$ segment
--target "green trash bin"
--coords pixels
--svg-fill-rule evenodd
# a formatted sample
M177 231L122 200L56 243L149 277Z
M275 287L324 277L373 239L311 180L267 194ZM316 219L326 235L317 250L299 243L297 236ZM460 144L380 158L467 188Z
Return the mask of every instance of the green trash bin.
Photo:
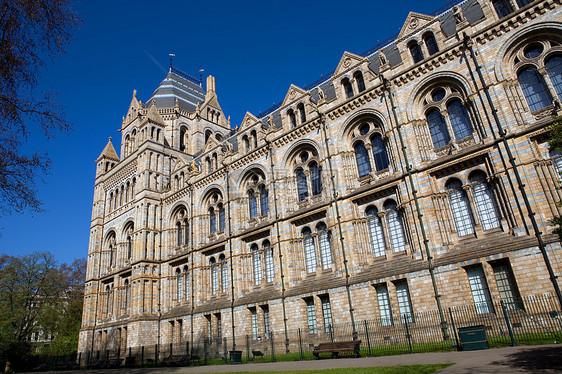
M242 351L236 350L231 350L233 351L229 351L230 355L230 364L240 364L243 362L241 361L242 355Z
M466 351L470 350L489 349L489 345L486 338L485 325L477 325L475 326L464 327L458 329L458 333L461 346L462 350Z

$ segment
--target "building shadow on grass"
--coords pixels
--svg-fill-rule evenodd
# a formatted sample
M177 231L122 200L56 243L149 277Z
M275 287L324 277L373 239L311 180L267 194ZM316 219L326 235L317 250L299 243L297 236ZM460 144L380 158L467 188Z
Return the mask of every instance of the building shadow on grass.
M508 355L503 360L492 363L498 365L503 365L515 368L525 369L531 371L549 369L562 371L562 346L558 347L531 348Z

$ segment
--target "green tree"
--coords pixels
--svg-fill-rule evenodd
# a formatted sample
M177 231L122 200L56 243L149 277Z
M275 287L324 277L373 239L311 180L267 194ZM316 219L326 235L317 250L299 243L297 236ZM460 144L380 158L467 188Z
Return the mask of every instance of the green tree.
M47 155L22 153L21 147L30 134L33 127L37 127L48 138L54 136L58 130L68 131L72 126L64 117L63 110L56 102L54 92L35 92L41 69L45 64L45 59L52 59L63 52L65 46L80 20L71 8L72 0L33 1L27 0L1 0L0 5L0 213L30 209L34 211L40 211L40 202L36 196L35 183L38 176L47 172L50 167L50 161Z

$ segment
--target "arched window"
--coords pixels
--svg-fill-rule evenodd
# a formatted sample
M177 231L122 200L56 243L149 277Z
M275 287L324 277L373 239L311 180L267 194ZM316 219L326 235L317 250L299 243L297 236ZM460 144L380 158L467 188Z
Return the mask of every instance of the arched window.
M177 235L177 245L178 247L182 245L183 243L183 237L182 239L183 232L180 221L179 223L178 221L176 225Z
M297 170L296 168L296 178L298 191L299 201L301 201L305 199L309 195L308 191L308 187L307 178L302 168L298 168Z
M176 298L178 302L181 302L182 301L183 291L183 281L181 271L179 268L177 268L175 274L176 272Z
M256 217L257 215L257 202L255 194L253 190L249 190L248 192L249 210L250 219L252 219Z
M562 56L558 55L554 55L556 56L551 57L545 61L545 66L547 71L556 93L561 101L562 99Z
M184 286L183 284L184 294L184 300L188 302L189 301L190 293L190 284L188 268L187 266L184 266L183 271L183 278Z
M372 144L373 154L377 171L381 171L389 168L389 164L388 156L385 144L380 134L376 134L371 140Z
M346 78L341 81L345 93L346 99L349 99L354 96L353 88L348 78Z
M189 244L189 224L187 218L183 220L184 238L184 244L187 245Z
M447 182L446 187L448 191L450 204L458 235L461 236L469 235L474 233L474 223L472 218L472 214L466 193L463 189L460 180L453 178Z
M321 171L318 165L315 161L314 161L310 163L311 184L312 190L312 195L314 196L318 195L322 192L322 188Z
M439 50L436 40L433 34L429 32L424 35L423 39L428 52L430 56L438 52Z
M229 285L228 276L228 268L226 260L224 254L219 255L219 259L221 267L221 276L222 292L225 293L228 291L228 283Z
M421 62L424 58L421 48L418 43L414 41L410 43L408 47L414 63Z
M127 278L124 282L125 291L124 306L124 310L127 312L130 304L130 284L128 279Z
M440 148L446 146L450 141L450 136L446 125L445 120L438 109L431 109L426 116L428 123L431 136L434 148Z
M212 295L216 295L219 289L218 268L216 261L214 257L211 257L210 260L211 280L211 287Z
M531 111L536 111L551 105L551 99L543 78L535 68L528 67L519 72L518 77L519 82Z
M328 270L326 269L331 269L333 261L332 255L332 251L330 241L330 234L327 230L326 224L320 222L317 226L318 237L319 243L321 260L323 269Z
M291 108L287 113L288 115L291 127L293 128L297 126L297 123L296 116L293 110Z
M367 217L367 221L373 252L374 257L384 256L386 249L386 244L384 236L384 232L381 220L378 215L378 211L373 205L366 210Z
M209 226L210 232L211 234L216 233L216 217L214 208L211 207L209 210Z
M364 141L359 141L354 145L356 159L359 175L359 177L363 177L367 175L372 171L370 162L368 152L363 142Z
M393 200L388 200L384 205L386 213L390 244L393 252L397 252L404 251L406 244L404 228L403 229L402 215L397 209L397 203Z
M253 143L253 147L255 150L258 146L258 141L257 134L255 130L254 129L251 133L251 135Z
M261 283L262 279L262 274L261 255L258 248L257 244L252 244L251 248L250 249L252 254L253 264L254 281L255 285L259 285Z
M180 130L180 151L184 151L186 148L185 142L186 134L186 130L183 126Z
M512 12L511 6L509 4L508 0L493 0L492 3L497 14L498 18L502 18L508 15Z
M225 211L224 207L222 203L219 203L218 205L219 219L219 232L224 232L225 228Z
M114 259L114 248L112 244L110 244L109 247L109 265L111 268L114 264L113 265Z
M211 130L206 130L205 133L205 144L207 143L210 138L212 134Z
M455 137L456 140L460 140L468 137L472 135L473 131L472 126L465 108L462 103L460 99L455 99L447 104L447 109Z
M266 282L272 282L274 277L274 270L273 253L273 249L272 249L269 241L265 240L263 243L263 249L265 262L265 266Z
M316 270L317 264L316 251L313 238L311 234L311 230L307 227L302 230L303 242L305 254L306 268L308 273L315 272Z
M306 116L304 104L301 103L297 105L297 109L299 113L300 117L301 124L306 122Z
M131 236L127 236L127 259L129 259L130 260L132 256L132 240Z
M358 71L354 73L354 78L357 84L358 91L359 93L365 91L366 88L365 85L364 79L362 74L361 71Z
M206 158L207 172L210 173L213 171L213 167L211 159L208 157Z
M473 194L474 200L480 221L483 230L487 230L500 227L500 221L496 202L493 193L488 184L484 172L478 171L473 173L468 177L473 186Z
M265 186L266 185L261 185L260 188L260 203L261 215L267 215L269 211L268 196L268 192Z
M250 141L248 137L244 135L243 140L245 146L245 150L247 154L249 152L251 148L250 147Z

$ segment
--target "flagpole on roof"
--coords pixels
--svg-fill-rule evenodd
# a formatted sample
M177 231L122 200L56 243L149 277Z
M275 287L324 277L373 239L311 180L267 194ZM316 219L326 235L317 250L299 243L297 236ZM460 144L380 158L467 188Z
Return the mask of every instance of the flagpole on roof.
M175 54L171 53L169 54L170 58L170 70L172 70L173 64L173 57L175 57Z

